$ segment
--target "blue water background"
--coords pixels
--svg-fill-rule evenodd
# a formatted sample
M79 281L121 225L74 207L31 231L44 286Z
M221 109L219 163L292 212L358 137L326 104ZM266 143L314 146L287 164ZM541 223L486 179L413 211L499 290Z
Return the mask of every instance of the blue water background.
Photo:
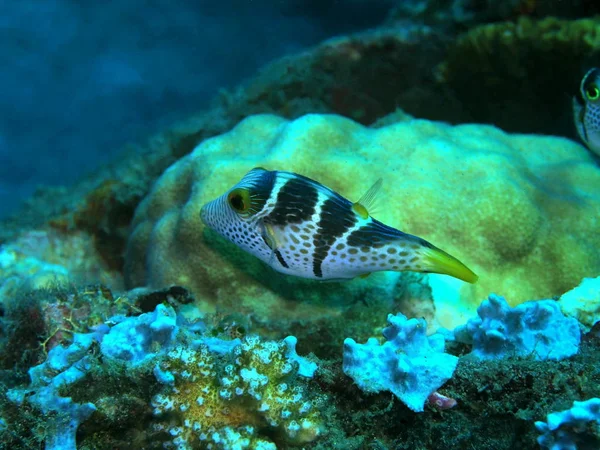
M142 142L146 137L177 120L207 107L220 88L232 88L270 60L318 43L328 37L374 26L382 22L392 1L380 0L374 3L350 0L199 0L126 0L113 2L64 0L0 2L0 218L11 212L40 185L68 184L115 157L127 142Z

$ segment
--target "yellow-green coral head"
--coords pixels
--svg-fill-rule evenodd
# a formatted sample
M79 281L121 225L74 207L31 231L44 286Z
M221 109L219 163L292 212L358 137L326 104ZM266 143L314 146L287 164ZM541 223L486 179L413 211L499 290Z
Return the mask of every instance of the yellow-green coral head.
M368 208L381 184L380 180L355 204L316 181L295 173L255 168L246 174L241 181L221 196L205 205L201 211L202 220L209 227L280 272L301 277L321 280L348 279L378 271L415 271L447 274L468 282L476 282L477 276L460 261L421 238L403 232L379 222L370 216Z
M600 69L594 68L586 73L581 82L579 92L573 99L573 108L575 124L580 137L589 149L600 156Z

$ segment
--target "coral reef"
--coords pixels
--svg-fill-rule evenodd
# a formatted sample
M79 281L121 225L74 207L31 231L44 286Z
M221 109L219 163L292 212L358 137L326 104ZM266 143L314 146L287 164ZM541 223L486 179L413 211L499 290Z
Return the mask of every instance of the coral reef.
M396 2L396 6L390 12L388 22L395 23L408 20L419 21L451 31L463 29L478 24L500 22L523 17L534 17L538 18L549 16L567 18L581 16L592 16L600 12L600 8L596 3L583 0L573 0L569 2L554 2L530 0L511 0L500 2L488 0L403 0Z
M336 313L335 304L350 304L365 297L370 302L390 304L397 275L390 273L368 279L341 284L317 285L288 277L272 277L270 270L253 258L205 230L199 215L201 206L234 185L245 172L255 166L295 171L317 180L352 199L358 199L374 180L363 177L366 172L385 179L380 194L387 207L374 217L425 238L466 262L481 278L475 286L458 286L463 305L471 305L471 313L489 292L509 293L513 305L532 298L549 298L571 289L584 277L600 271L599 261L588 247L600 244L592 222L600 204L600 175L586 150L566 140L540 136L508 135L493 127L473 125L455 126L416 120L371 130L339 116L308 115L294 121L264 115L247 118L232 131L204 142L165 172L136 211L126 256L125 276L128 287L144 285L159 287L175 284L187 286L204 304L251 312L256 317L314 317ZM436 319L450 329L467 319L452 308L461 306L455 303L438 308ZM231 165L243 155L245 167Z
M263 342L257 337L247 337L238 345L233 348L230 360L222 364L208 346L201 345L196 349L177 348L171 351L167 360L154 369L161 374L158 378L164 382L165 388L152 399L155 415L167 418L155 425L155 431L164 431L173 437L172 444L177 448L211 445L215 448L262 448L266 440L257 436L257 429L269 426L277 430L285 441L299 444L313 441L319 436L323 425L316 406L303 386L294 381L300 373L293 358L285 357L289 349L295 354L294 348L288 349L288 343ZM234 435L236 442L231 442Z
M382 346L375 338L371 338L364 344L357 344L352 338L347 338L344 342L343 370L346 375L350 376L363 391L375 393L385 390L391 391L414 412L422 412L427 399L452 376L458 362L458 357L444 353L444 336L437 334L427 337L425 320L419 319L408 319L402 314L390 315L387 320L389 326L382 331L386 341Z
M405 23L401 26L383 27L374 30L333 38L307 51L275 61L262 69L257 76L222 98L224 103L231 113L244 111L239 120L251 114L272 113L289 118L296 118L307 113L336 113L367 125L400 107L411 114L432 119L441 119L447 117L443 107L450 107L432 88L435 84L435 75L429 70L443 59L449 40L446 35L430 27L412 23Z
M480 360L454 355L467 352L464 346L450 342L444 354L442 336L427 337L424 320L389 316L390 326L383 331L388 343L352 344L333 359L315 361L296 355L296 339L270 340L239 330L238 319L207 315L203 318L181 287L163 291L126 294L130 301L153 311L132 317L117 314L88 333L73 333L71 344L51 348L44 363L30 369L31 383L19 387L19 381L4 379L15 388L0 390L0 442L11 448L34 448L45 442L48 448L205 448L272 448L359 449L370 445L391 448L456 448L471 445L499 449L532 448L537 436L532 422L566 406L565 402L600 396L598 336L586 335L578 354L560 361L539 361L532 357ZM385 380L401 399L374 392ZM344 371L356 377L358 384L351 383ZM398 382L408 373L408 384ZM439 392L434 392L453 371ZM422 412L417 415L407 405Z
M65 233L53 229L43 228L22 231L9 242L0 245L0 293L8 297L21 289L37 289L54 285L75 284L103 284L110 285L117 289L122 286L122 278L120 273L110 268L98 254L95 249L94 239L86 233L78 231Z
M580 342L580 332L577 320L564 317L556 301L550 300L529 301L511 308L503 297L492 295L477 308L478 317L469 320L467 324L458 327L453 331L457 340L473 346L472 355L480 359L493 359L518 356L526 356L541 360L550 359L558 360L577 354Z
M501 450L538 448L597 448L600 388L599 257L600 174L597 158L569 139L508 133L518 131L572 135L569 101L582 73L600 54L600 22L596 19L567 20L544 15L568 16L584 7L597 12L597 4L513 0L502 3L445 0L438 2L401 2L386 24L374 30L339 37L271 63L241 86L220 93L213 107L156 135L141 147L130 147L121 160L71 188L41 189L19 216L0 224L0 448L96 449L113 448L311 449L320 450L475 448ZM443 275L387 272L343 283L318 283L278 274L203 226L199 212L203 204L223 193L255 166L299 172L356 201L379 176L384 182L373 216L392 226L427 239L460 258L481 276L473 287Z
M11 379L22 379L26 374L28 368L44 361L50 351L59 345L71 343L74 333L84 333L103 323L115 314L128 314L139 310L134 300L126 297L114 297L109 289L101 285L89 285L78 288L74 286L54 285L36 289L22 288L9 295L6 291L1 295L2 303L1 307L2 315L0 319L0 352L3 356L0 360L0 381Z
M516 448L533 449L539 448L536 442L538 436L533 421L544 419L549 412L569 407L573 400L596 397L600 394L600 374L596 368L599 360L598 342L585 342L577 355L560 361L537 361L532 358L475 360L469 357L460 357L454 374L440 390L443 395L458 402L454 408L440 411L434 404L427 403L423 412L416 414L387 392L376 394L364 392L354 383L350 383L336 360L320 364L315 380L322 385L324 390L331 393L336 401L335 416L330 421L338 426L331 437L341 446L336 447L332 441L325 439L321 448L396 448L401 449L424 448L439 449L484 448L507 450ZM454 353L463 350L448 343L448 351Z
M26 389L16 389L7 392L8 399L22 407L26 403L39 409L41 413L47 416L45 428L45 448L49 450L76 450L76 432L80 424L89 418L96 409L95 405L89 402L83 403L76 403L69 397L61 396L59 392L84 378L91 365L91 358L88 352L94 341L101 338L102 331L98 333L82 334L75 334L73 341L67 348L59 346L51 350L45 362L30 369L31 385Z
M466 0L424 0L407 0L399 1L389 14L388 21L393 22L411 19L446 28L465 26L471 24L497 21L509 18L521 12L521 5L526 2L522 0L512 0L501 2Z
M300 444L314 441L324 431L318 405L325 397L316 395L302 380L313 377L317 368L315 363L296 354L296 338L291 336L279 342L262 340L257 336L247 336L243 339L223 340L205 335L205 325L197 320L189 321L184 313L176 313L172 307L158 304L154 311L134 317L116 316L109 321L113 326L102 324L90 333L74 333L72 342L67 347L57 346L50 351L45 362L28 370L32 381L28 387L11 389L6 393L8 400L22 408L34 409L39 416L50 415L38 437L50 449L76 449L75 434L92 415L94 425L85 424L96 441L103 426L114 427L116 418L126 416L129 410L138 410L141 402L153 407L153 418L145 419L153 437L167 447L196 448L209 445L213 448L276 448L271 440L274 433L276 441ZM3 410L10 419L6 426L12 427L20 414L5 406ZM109 388L117 384L126 390L120 390L121 399L114 401ZM272 428L276 431L263 435L264 428ZM136 382L146 387L131 388Z

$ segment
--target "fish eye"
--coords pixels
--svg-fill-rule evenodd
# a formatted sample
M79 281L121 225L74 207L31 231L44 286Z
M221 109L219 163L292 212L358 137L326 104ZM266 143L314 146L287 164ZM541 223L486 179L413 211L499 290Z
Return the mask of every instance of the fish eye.
M231 207L237 212L241 213L245 212L249 209L251 204L249 191L245 189L238 188L231 191L228 196L228 202Z
M597 85L593 84L586 88L586 95L589 100L597 100L600 96L600 90Z

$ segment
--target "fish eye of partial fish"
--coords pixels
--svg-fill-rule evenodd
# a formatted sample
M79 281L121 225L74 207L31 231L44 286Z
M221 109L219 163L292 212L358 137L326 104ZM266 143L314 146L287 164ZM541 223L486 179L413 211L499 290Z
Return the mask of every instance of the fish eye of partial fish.
M600 80L600 69L594 68L588 71L582 79L581 84L580 90L585 100L590 101L597 101L600 97L600 89L598 85L598 81Z
M585 92L586 95L589 100L598 100L598 97L600 97L600 90L594 83L593 85L587 88Z
M594 83L593 83L587 87L585 91L587 99L593 101L597 100L600 96L600 90L596 84Z
M594 68L589 70L581 80L579 89L577 93L573 98L573 116L576 129L581 139L591 152L600 155L600 69Z

